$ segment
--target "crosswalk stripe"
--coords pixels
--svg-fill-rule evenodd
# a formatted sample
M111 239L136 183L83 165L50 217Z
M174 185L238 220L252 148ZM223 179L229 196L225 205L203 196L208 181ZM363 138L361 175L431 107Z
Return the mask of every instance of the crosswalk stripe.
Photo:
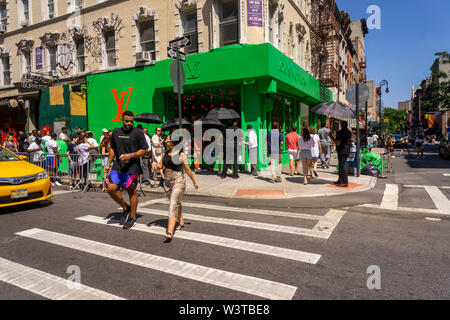
M54 300L124 300L123 298L80 284L79 283L77 288L72 281L32 268L4 259L0 257L0 280L43 297ZM69 283L75 287L70 288Z
M445 214L450 214L450 202L444 194L435 186L426 186L425 189L428 193L432 199L438 210Z
M450 177L450 174L442 174L446 177Z
M398 207L396 211L412 212L417 213L421 213L438 214L442 214L442 211L440 210L434 209L418 208L402 207ZM380 208L380 206L375 204L361 204L363 205L358 205L358 207L362 207L369 208L385 210L391 210L392 212L392 209L386 208Z
M386 186L384 194L380 208L383 209L394 210L395 212L398 208L398 193L399 189L397 184L386 184Z
M194 280L270 299L291 300L297 288L296 287L276 282L207 267L141 252L72 236L35 228L16 233L18 235L73 249L124 262Z
M176 232L176 238L185 239L235 249L262 254L303 262L311 264L316 264L322 255L301 251L266 245L251 242L243 241L222 237L205 234L190 232L181 230ZM166 230L165 228L156 226L149 227L143 224L137 224L132 228L135 230L158 235L164 235ZM110 220L106 220L100 217L89 215L77 218L77 220L117 227L122 227L118 224L110 224Z
M331 233L327 231L322 231L303 228L294 227L279 225L251 221L231 219L214 217L183 213L184 219L187 219L205 222L237 226L242 227L272 231L280 232L299 235L319 238L323 239L327 239L330 237ZM153 209L141 208L137 212L142 213L164 216L169 216L167 211Z
M339 222L344 215L345 215L346 211L340 210L331 209L325 216L325 217L330 218L335 221L334 222L330 222L323 220L319 221L313 228L313 230L317 230L320 231L325 230L331 233L332 233Z
M215 210L234 212L255 214L296 218L311 220L324 220L330 222L335 222L334 218L318 215L313 215L297 213L292 212L276 211L259 209L245 208L234 207L222 206L200 203L187 202L183 202L183 207L190 207ZM139 205L140 208L150 204L160 203L164 204L168 204L170 202L166 199L158 199L145 202Z

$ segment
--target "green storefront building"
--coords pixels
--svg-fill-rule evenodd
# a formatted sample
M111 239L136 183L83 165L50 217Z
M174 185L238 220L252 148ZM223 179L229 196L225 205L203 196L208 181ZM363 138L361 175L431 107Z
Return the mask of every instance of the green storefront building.
M332 100L331 92L317 80L278 50L268 43L258 45L236 45L223 47L206 53L201 53L187 56L187 61L184 65L186 80L182 97L182 116L191 122L203 118L213 108L229 107L241 114L241 127L245 130L248 123L256 129L270 129L273 121L280 122L284 133L290 132L291 126L304 124L317 126L318 122L327 120L308 111L318 103ZM118 71L91 75L87 76L87 98L88 128L100 137L102 128L112 129L121 126L121 113L128 109L137 114L146 112L159 114L164 121L178 117L178 102L169 73L172 59L156 62L153 66L139 67ZM260 168L265 161L265 141L258 141L260 150L259 155ZM149 127L149 133L153 133L154 125Z

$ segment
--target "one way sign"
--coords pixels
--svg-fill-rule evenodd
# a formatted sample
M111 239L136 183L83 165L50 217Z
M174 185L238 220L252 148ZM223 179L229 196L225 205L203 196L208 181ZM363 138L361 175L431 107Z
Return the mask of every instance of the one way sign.
M169 46L175 49L176 47L181 48L188 46L191 42L190 39L190 35L188 35L180 38L178 38L169 42Z
M177 59L177 50L171 47L167 47L167 53L170 58ZM179 52L180 60L184 62L186 62L186 54L180 51Z

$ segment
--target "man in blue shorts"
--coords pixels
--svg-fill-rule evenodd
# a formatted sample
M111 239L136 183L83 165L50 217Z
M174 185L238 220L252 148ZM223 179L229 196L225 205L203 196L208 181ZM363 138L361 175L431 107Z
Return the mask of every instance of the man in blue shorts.
M140 158L147 154L148 145L144 135L141 131L133 127L134 116L131 111L125 111L122 116L123 127L114 129L111 137L110 148L107 165L104 168L105 172L110 171L109 178L108 193L124 210L123 215L120 220L120 224L122 224L124 229L128 229L132 227L136 224L136 212L138 204L138 197L136 189L139 175L143 173L140 164ZM127 189L130 201L130 205L127 204L118 189L123 186ZM111 164L114 159L114 164L111 170Z

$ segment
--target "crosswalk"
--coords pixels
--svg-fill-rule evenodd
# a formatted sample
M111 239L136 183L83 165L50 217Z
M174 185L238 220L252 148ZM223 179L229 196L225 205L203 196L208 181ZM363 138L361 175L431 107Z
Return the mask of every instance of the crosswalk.
M198 232L185 228L175 233L176 246L183 242L195 243L214 248L214 253L224 249L224 254L245 252L249 255L257 257L259 262L268 259L279 262L288 261L294 264L315 265L321 260L321 254L302 250L302 241L319 241L322 245L328 241L347 211L341 210L327 210L326 214L313 214L301 212L275 211L257 208L239 207L196 202L185 202L183 206L183 216L187 222L207 228L208 232ZM205 261L195 261L190 257L175 258L168 253L164 254L134 250L129 244L113 245L104 241L96 241L84 234L78 235L76 231L69 234L56 230L35 227L14 233L22 239L26 239L106 259L139 267L152 272L159 272L170 277L179 277L217 288L221 288L266 299L285 300L293 299L296 292L298 283L285 283L275 278L271 269L265 277L260 271L252 272L251 261L241 273L232 264L221 267L205 265ZM67 280L9 260L0 258L0 281L23 289L49 299L128 299L118 295L86 286L76 289L67 287ZM80 223L84 223L98 232L110 230L114 232L129 232L139 237L148 236L148 241L161 242L166 230L163 226L150 223L157 217L168 217L168 203L166 199L154 199L140 204L138 208L139 222L131 230L123 231L116 217L96 215L80 215L74 219ZM294 245L287 247L265 239L275 239L290 237ZM232 231L242 229L259 240L241 239ZM176 247L167 244L167 252ZM287 225L286 220L291 220L293 225Z
M446 195L440 190L446 190L450 189L449 187L441 186L443 187L423 185L408 185L386 184L384 194L380 204L364 204L359 206L384 210L422 213L450 215L450 201ZM400 193L400 187L404 190L413 189L421 190L417 197L420 197L422 204L430 198L435 208L409 207L399 205L399 201L401 200Z

